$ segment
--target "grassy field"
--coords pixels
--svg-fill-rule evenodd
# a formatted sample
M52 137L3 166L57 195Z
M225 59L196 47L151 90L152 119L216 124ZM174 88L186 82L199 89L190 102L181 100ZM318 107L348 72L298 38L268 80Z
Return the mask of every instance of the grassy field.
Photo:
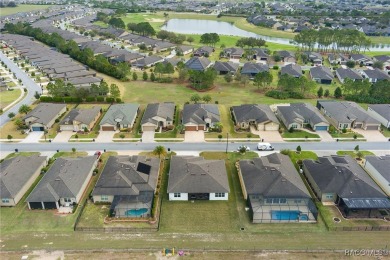
M12 153L6 156L5 159L8 159L13 158L17 156L25 156L40 155L40 153L38 152L21 152L15 153L17 152L13 153Z
M352 157L352 158L356 158L357 157L357 153L354 151L337 151L337 155L348 155ZM373 155L375 154L369 151L359 151L363 154L363 158L368 155Z
M315 138L319 138L319 136L317 134L311 133L306 132L306 131L295 130L291 133L288 131L283 132L282 135L283 138Z
M11 7L1 8L0 11L0 17L9 15L22 12L29 12L37 10L43 10L48 8L52 5L31 5L19 4L18 6L13 8Z
M8 91L4 91L0 92L0 108L3 109L14 101L20 96L21 92L21 90L19 89L15 89Z

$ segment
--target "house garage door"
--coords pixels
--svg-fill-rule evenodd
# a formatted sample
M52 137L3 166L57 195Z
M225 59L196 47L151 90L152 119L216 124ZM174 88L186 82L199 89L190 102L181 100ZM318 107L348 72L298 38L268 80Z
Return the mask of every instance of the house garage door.
M30 208L33 209L42 209L42 205L41 202L29 202Z
M44 202L44 205L45 209L56 209L57 207L55 202Z
M197 131L197 126L186 126L185 129L187 131Z
M362 123L358 123L354 125L354 127L359 128L363 127L362 126Z
M278 125L270 124L266 124L265 126L265 130L268 131L276 131L280 128L279 127Z
M73 131L73 125L61 125L60 128L61 131Z
M376 125L370 125L366 127L366 130L378 130L378 126Z
M153 126L143 126L142 129L144 132L147 131L155 131L155 127Z
M328 127L326 126L316 126L315 129L315 131L327 131Z
M115 130L114 126L102 126L101 129L103 131L115 131Z
M198 126L198 130L205 130L205 126Z
M44 131L44 127L40 127L34 126L32 127L32 131Z

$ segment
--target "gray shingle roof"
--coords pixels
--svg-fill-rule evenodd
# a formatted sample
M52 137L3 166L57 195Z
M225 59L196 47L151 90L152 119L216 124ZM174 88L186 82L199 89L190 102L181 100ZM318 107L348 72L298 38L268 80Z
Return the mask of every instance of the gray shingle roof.
M309 172L305 174L310 174L322 193L335 193L342 198L386 198L386 196L380 188L361 167L354 159L349 156L335 156L318 157L318 161L310 160L304 160L303 164Z
M131 124L134 120L138 112L139 106L139 104L115 104L110 106L110 107L102 119L100 123L100 125L108 124L112 125L116 125L117 121L118 122L122 124Z
M137 60L132 63L132 66L139 67L143 67L152 65L156 63L161 62L164 60L162 57L154 55L150 56L148 56L141 59Z
M97 106L93 106L92 108L84 109L72 109L60 123L60 125L69 125L73 124L73 121L77 121L84 124L89 125L96 117L100 112L101 111L101 107Z
M142 125L149 122L150 123L154 123L152 124L158 125L158 121L152 118L157 116L163 118L164 118L168 121L173 121L174 117L175 108L175 104L171 102L166 102L164 103L158 103L148 104L146 108L141 121L141 125Z
M341 101L321 100L317 102L323 107L329 115L337 121L341 123L350 123L356 120L358 122L362 122L374 124L381 124L377 120L373 118L362 108L358 104L354 102L346 101Z
M371 105L368 105L369 109L370 108L380 115L384 118L390 121L390 104L375 104Z
M235 116L236 121L240 123L241 122L248 122L254 120L255 120L256 123L260 123L270 121L279 124L279 122L275 115L272 111L269 106L262 104L245 104L238 106L234 106L232 107L232 111Z
M240 160L239 165L242 175L244 184L248 195L257 194L267 197L292 198L310 198L310 195L297 171L288 156L277 153L272 154L249 160Z
M244 50L241 48L234 47L232 48L228 48L224 49L225 54L236 55L242 56L244 54Z
M97 155L92 156L73 158L57 158L51 167L31 193L26 200L28 202L55 202L62 198L75 198L80 191L89 174L94 169L97 159Z
M13 198L19 193L22 188L43 163L47 160L46 156L31 155L33 156L19 156L9 159L5 159L0 165L0 198Z
M387 156L365 156L366 162L368 162L381 174L390 184L390 155L385 155Z
M369 70L364 70L364 72L367 76L368 78L380 80L390 80L390 76L389 76L384 72L376 68L377 69Z
M185 63L185 65L188 69L193 70L202 71L206 69L210 64L211 63L210 60L205 57L193 57Z
M188 156L175 156L171 159L167 193L173 193L177 192L184 193L227 193L230 191L224 160L206 160L202 157Z
M216 61L213 67L216 71L221 72L229 72L234 73L238 70L239 66L239 64L235 63L228 61L230 62L224 62Z
M291 103L290 106L278 106L278 110L286 121L287 125L296 122L296 118L299 118L303 120L307 120L314 125L320 123L324 123L329 124L322 114L315 107L310 104L306 103Z
M40 104L26 115L23 119L24 120L31 117L35 117L37 119L32 122L33 123L40 123L44 125L48 124L51 121L56 118L59 112L65 108L66 108L66 105L64 104L43 103L40 103Z
M193 123L194 124L206 124L205 122L205 118L210 118L212 123L220 122L220 115L219 110L217 105L211 104L186 104L183 109L182 116L182 120L183 124Z
M157 183L160 164L160 160L157 158L148 158L144 156L110 156L108 159L103 171L91 195L111 195L115 196L124 195L138 195L142 192L147 191L155 191ZM144 165L142 164L150 166L150 171L146 173L139 169L139 165Z
M312 78L328 80L333 80L333 74L328 67L322 66L315 66L317 67L313 67L310 69L310 73L312 77Z
M302 75L302 69L300 65L294 64L289 64L287 65L282 67L281 70L281 75L286 74L287 74L294 77L301 77Z
M246 62L248 63L245 63L241 71L241 74L256 74L260 72L269 71L269 69L268 65L264 64L256 63Z
M361 75L354 70L353 70L349 68L338 68L336 71L338 75L339 75L341 79L343 79L347 78L355 80L359 80L363 79Z

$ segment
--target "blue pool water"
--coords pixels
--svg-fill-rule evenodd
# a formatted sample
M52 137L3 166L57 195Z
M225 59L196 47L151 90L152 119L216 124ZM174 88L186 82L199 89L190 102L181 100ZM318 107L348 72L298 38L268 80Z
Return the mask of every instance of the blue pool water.
M148 209L144 208L140 208L142 209L135 209L127 210L125 213L126 216L138 216L142 215L148 211Z
M306 221L308 220L308 216L305 214L301 214L301 211L271 211L271 216L272 220L306 220Z

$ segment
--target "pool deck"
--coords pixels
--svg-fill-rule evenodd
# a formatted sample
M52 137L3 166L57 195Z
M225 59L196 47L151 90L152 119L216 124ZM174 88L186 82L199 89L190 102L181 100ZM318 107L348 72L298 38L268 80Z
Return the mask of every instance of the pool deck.
M305 205L259 205L258 207L254 209L254 218L253 223L290 223L288 222L295 223L315 223L317 222L314 216L307 206ZM274 219L273 220L271 211L300 211L303 216L304 214L308 216L308 220L300 220L302 221L294 220L280 220ZM252 205L254 206L253 202Z

